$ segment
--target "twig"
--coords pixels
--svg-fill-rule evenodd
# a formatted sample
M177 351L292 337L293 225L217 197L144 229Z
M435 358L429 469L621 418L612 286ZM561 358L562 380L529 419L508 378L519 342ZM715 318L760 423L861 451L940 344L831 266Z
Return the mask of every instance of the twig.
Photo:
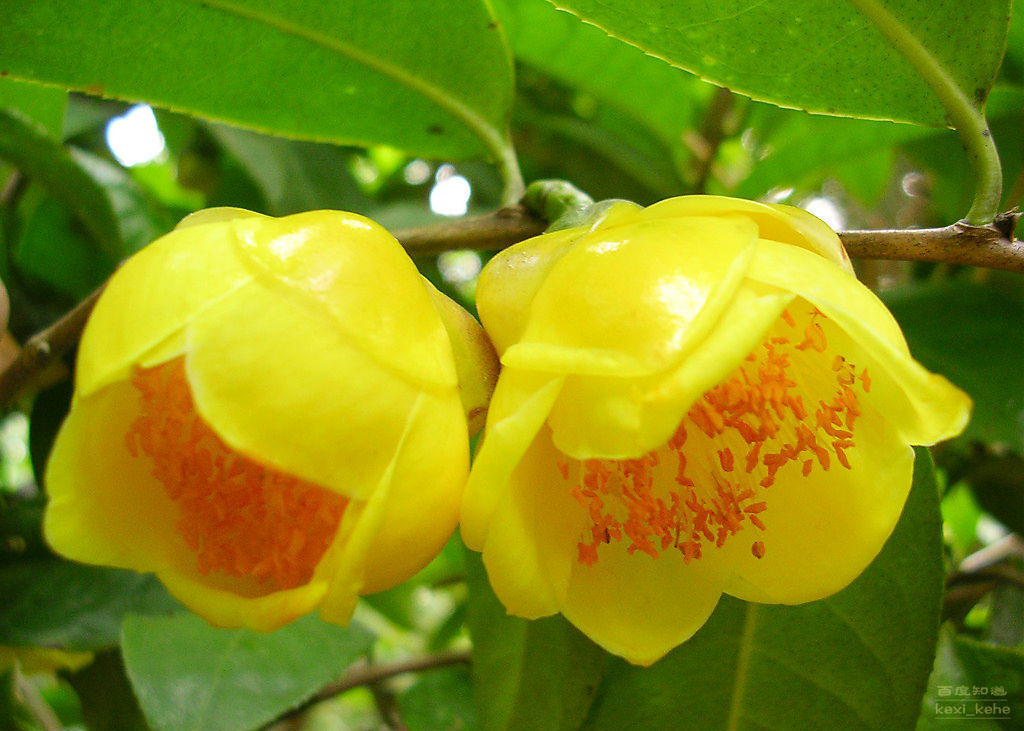
M364 665L351 668L338 680L327 685L306 701L288 713L286 717L295 717L317 703L330 699L357 687L376 684L402 674L427 670L460 664L467 664L471 662L471 653L466 652L447 652L385 665Z
M25 386L29 384L35 375L44 370L59 358L78 341L89 315L102 291L102 287L92 293L52 325L31 337L25 344L18 355L0 374L0 405L5 405L18 396Z
M984 597L1001 585L1011 585L1024 590L1024 573L1017 567L1024 556L1024 543L1017 535L1011 534L996 543L981 549L963 559L955 572L948 578L944 602L943 616L947 618L958 618L960 622L968 611Z
M35 720L44 731L60 731L64 728L57 716L36 687L21 672L16 666L15 671L15 690L19 699L24 705Z
M417 255L434 254L451 250L470 248L480 250L499 250L543 232L548 223L536 216L524 206L519 205L502 208L490 214L427 226L400 230L394 235L410 254Z
M684 137L684 141L694 156L694 162L690 175L695 193L703 193L706 189L718 150L727 135L727 119L733 107L734 97L729 89L720 86L715 92L705 112L698 130Z
M471 655L467 650L457 652L447 652L384 665L374 665L352 668L339 680L326 686L315 695L312 702L329 699L354 688L388 679L398 675L460 664L467 664L471 662Z
M838 233L851 257L860 258L942 262L1024 272L1024 242L1013 238L1014 229L1022 214L1013 212L998 215L993 225L971 226L962 222L943 228L908 230L848 231ZM546 223L522 206L512 206L487 215L396 232L396 237L412 255L426 255L456 249L499 250L542 232ZM30 383L35 375L58 359L78 341L87 319L103 288L89 296L56 322L29 339L22 351L0 375L0 406L9 403Z
M372 695L379 714L386 726L393 731L410 731L402 720L397 704L395 695L381 680L367 685Z
M941 262L1014 271L1024 271L1024 241L1013 240L1013 231L1021 213L1007 213L998 215L993 224L986 226L973 226L960 222L944 228L839 232L840 237L850 256L856 258Z

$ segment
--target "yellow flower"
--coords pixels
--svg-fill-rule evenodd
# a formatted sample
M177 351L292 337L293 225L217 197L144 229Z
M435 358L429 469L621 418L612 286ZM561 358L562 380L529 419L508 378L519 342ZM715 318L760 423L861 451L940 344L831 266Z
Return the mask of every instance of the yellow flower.
M45 476L50 499L45 519L46 538L59 553L80 561L155 573L178 599L216 625L271 630L317 608L328 621L348 622L358 595L388 588L411 576L434 556L454 529L468 468L468 434L457 374L464 375L465 408L478 419L486 402L490 346L472 318L422 279L396 240L376 223L354 214L320 210L277 219L235 209L213 209L194 214L124 264L112 278L90 319L79 348L74 403L56 441Z
M530 619L560 612L601 646L637 664L650 664L690 637L708 619L722 592L754 602L794 604L823 598L845 587L872 561L895 526L912 481L913 444L930 444L961 432L971 406L965 394L913 361L895 320L875 296L856 280L837 236L815 217L795 208L709 196L673 198L644 209L624 202L613 207L594 225L550 233L515 245L490 261L479 279L477 308L504 364L462 506L462 534L469 548L481 551L494 590L510 612Z

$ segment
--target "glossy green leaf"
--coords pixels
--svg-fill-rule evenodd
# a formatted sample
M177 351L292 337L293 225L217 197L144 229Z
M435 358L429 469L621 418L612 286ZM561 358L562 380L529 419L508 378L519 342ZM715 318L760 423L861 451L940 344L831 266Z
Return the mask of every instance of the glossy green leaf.
M208 129L212 135L249 173L259 185L271 207L268 213L275 215L285 215L315 209L331 209L351 211L367 211L372 200L362 193L348 169L351 157L351 152L332 146L291 140L263 135L224 125L210 125Z
M468 668L457 667L449 669L426 672L407 690L398 697L399 715L409 731L464 731L475 726L475 716L472 698L471 674Z
M241 731L257 728L299 705L323 686L340 675L348 665L370 648L374 635L356 624L345 628L323 622L315 616L307 616L275 632L266 635L243 629L217 629L193 614L184 612L165 617L132 615L125 618L122 648L127 672L148 721L156 731L195 731L202 729Z
M470 592L468 623L474 646L473 674L476 714L481 731L570 731L578 728L593 702L608 656L560 615L532 621L509 616L490 588L479 553L466 551L467 576Z
M122 619L127 611L167 611L176 605L152 576L127 571L81 565L55 558L12 563L0 566L0 629L0 645L45 647L75 650L96 650L116 645L120 637Z
M614 38L564 12L560 12L545 0L497 0L495 9L506 30L516 58L572 87L586 92L613 105L650 129L665 144L680 145L684 131L694 125L697 111L712 90L689 74Z
M762 105L758 105L750 117L752 140L756 143L755 162L750 174L729 194L747 198L760 198L774 188L816 189L829 177L844 178L846 164L855 170L854 177L863 170L866 158L878 153L885 157L887 168L896 143L934 135L932 130L886 122L828 117ZM855 186L861 192L878 193L877 186Z
M61 137L67 103L67 93L63 90L38 84L0 77L0 109L16 111L40 124L50 134L57 138Z
M153 208L137 185L123 169L85 151L64 148L39 125L20 113L0 111L0 157L9 160L25 174L44 187L75 214L96 244L100 253L115 262L140 248L171 227L172 222Z
M514 123L519 141L518 153L527 179L570 179L597 198L621 197L643 204L649 204L682 191L683 184L671 150L626 115L614 108L603 108L591 119L581 119L564 112L536 109L523 102L517 108Z
M975 404L964 438L985 442L999 442L1024 453L1024 331L1018 326L1024 316L1024 304L1017 297L1003 293L997 289L958 279L929 285L912 286L884 293L884 299L903 328L913 355L928 368L944 375L970 395Z
M713 82L759 100L821 113L935 125L946 124L946 110L917 70L876 25L876 10L894 15L900 34L923 47L939 71L948 75L968 98L983 102L996 75L1005 46L1011 0L845 0L826 4L816 0L787 0L783 2L759 2L755 0L721 0L715 3L667 3L660 0L551 0L555 3L623 40Z
M608 731L627 729L710 729L798 731L809 729L912 729L931 664L937 635L943 574L938 493L930 455L919 448L912 491L897 528L876 560L853 584L829 599L793 607L749 604L725 596L709 621L694 637L649 668L637 668L617 659L610 667L585 729Z
M19 236L13 248L13 263L18 271L30 285L41 284L49 291L61 298L74 302L81 300L104 281L118 264L104 252L97 251L94 243L81 228L71 211L54 198L45 196L30 211L23 222Z
M1024 8L1019 2L1015 4L1008 36L1007 50L1001 71L1001 76L1008 82L1020 86L1024 86Z
M484 1L454 0L441 4L406 0L384 3L362 0L339 3L312 3L301 0L167 0L153 4L130 0L19 0L0 26L0 69L15 77L39 80L105 96L136 100L288 136L347 144L387 143L416 154L437 157L466 157L508 148L505 130L512 89L512 71L503 39Z

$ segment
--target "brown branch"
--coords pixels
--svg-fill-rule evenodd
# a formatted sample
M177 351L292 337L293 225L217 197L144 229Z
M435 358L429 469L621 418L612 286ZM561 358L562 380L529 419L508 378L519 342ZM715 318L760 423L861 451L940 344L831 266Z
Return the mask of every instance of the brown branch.
M838 233L851 257L941 262L1024 272L1024 242L1013 239L1014 229L1022 214L1013 212L1000 215L992 225L980 227L970 226L961 222L944 228L908 230L848 231ZM499 250L543 232L545 222L522 206L513 206L481 216L434 225L397 231L396 236L411 255L426 255L454 249ZM59 358L76 343L101 290L97 290L54 324L30 338L20 354L0 374L0 407L10 402L32 383L35 376Z
M490 214L422 227L396 231L395 236L409 253L415 255L425 255L460 249L499 250L543 232L547 223L522 206L514 206L500 209Z
M352 667L338 680L327 685L309 699L287 714L290 718L297 715L319 702L330 699L355 688L368 685L372 686L399 675L461 664L471 663L471 652L463 652L445 652L390 664L366 665Z
M18 354L0 374L0 406L5 405L13 400L34 382L36 376L46 370L77 342L85 326L87 319L102 291L102 287L92 293L52 325L31 337L24 345Z
M692 182L694 193L704 193L711 175L713 165L719 149L729 132L728 118L734 106L734 96L728 88L720 87L715 92L704 114L699 129L684 134L683 141L693 155L693 164L688 177Z
M856 258L940 262L1013 271L1024 271L1024 242L1013 239L1013 232L1021 214L1014 212L999 215L993 224L986 226L972 226L961 222L942 228L898 230L847 231L838 233L850 256Z

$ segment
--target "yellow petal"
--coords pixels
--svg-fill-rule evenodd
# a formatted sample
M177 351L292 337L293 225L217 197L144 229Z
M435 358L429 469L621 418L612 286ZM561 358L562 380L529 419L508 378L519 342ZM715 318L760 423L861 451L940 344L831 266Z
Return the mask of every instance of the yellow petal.
M484 427L488 405L498 377L499 364L495 350L480 324L463 308L424 279L424 283L444 324L451 346L458 377L459 392L471 437Z
M408 413L418 392L400 377L386 371L348 341L322 309L310 307L295 298L253 283L207 309L189 328L186 371L198 412L229 446L262 463L351 497L366 497L384 472L400 439Z
M139 409L137 392L128 384L120 381L76 402L61 428L51 453L45 476L45 484L49 499L44 525L47 540L58 553L81 562L113 566L151 572L170 556L188 553L184 543L174 528L178 515L177 507L150 473L151 465L147 460L132 457L126 448L125 436Z
M312 610L326 591L325 582L282 592L269 592L252 580L214 574L204 575L198 571L195 553L189 549L177 529L181 511L167 495L163 485L150 475L151 461L130 455L124 437L139 410L138 392L129 384L121 381L76 402L58 434L47 468L45 482L50 501L43 521L47 540L58 553L77 561L156 573L177 599L219 626L245 626L267 632Z
M766 203L720 196L695 195L678 197L665 200L648 207L640 214L641 218L655 220L696 216L713 216L734 217L754 221L758 226L760 238L794 245L819 254L852 273L850 260L835 232L822 221L804 210L791 206Z
M455 527L462 488L468 465L468 450L465 437L465 424L457 400L440 403L423 393L408 412L399 442L391 452L391 459L365 504L346 514L335 540L316 571L330 583L320 611L325 620L343 624L348 622L355 607L358 595L389 588L410 576L429 562L441 548Z
M619 378L575 375L566 379L562 392L553 407L549 419L557 449L577 459L600 458L620 459L637 457L667 442L694 401L707 390L725 378L764 337L794 295L773 288L747 283L737 291L715 326L699 345L670 372L642 378Z
M757 229L749 222L694 217L680 221L651 221L633 226L598 230L577 240L551 269L533 301L521 345L512 346L502 357L503 365L564 373L591 372L592 353L619 355L636 364L644 374L660 372L674 365L709 333L741 282L752 253ZM536 358L537 344L548 346L544 358ZM621 375L639 375L632 368Z
M176 230L202 225L223 223L241 218L252 218L265 219L269 217L244 209L232 207L214 207L193 212L186 216L175 226Z
M355 214L332 211L315 211L274 219L235 218L230 224L237 235L240 250L255 273L270 287L283 289L325 312L350 342L385 367L425 387L455 385L456 377L448 339L417 270L395 238L373 221Z
M415 414L399 451L382 517L366 559L364 594L392 587L412 576L436 556L453 532L457 523L464 488L469 469L469 446L466 438L465 423L458 400L449 396L445 398L424 394L421 407Z
M273 631L311 612L321 601L327 590L326 582L315 580L303 586L262 595L246 596L235 591L215 587L190 575L172 571L158 571L157 575L172 595L213 625L226 628L244 627L261 632Z
M712 551L705 552L704 558L686 564L679 552L663 552L656 560L645 554L628 554L625 542L615 542L599 547L597 562L590 566L580 563L574 565L562 613L577 627L605 649L636 664L649 665L692 636L710 617L722 593L722 567Z
M502 373L491 403L485 435L473 463L473 468L466 486L461 519L461 533L466 545L475 550L482 550L492 517L508 486L510 476L541 428L564 381L562 377L505 369Z
M250 281L253 277L237 259L233 233L222 224L190 226L170 233L154 242L128 260L112 277L88 321L79 348L76 373L76 397L82 398L115 381L127 379L132 365L146 353L181 331L198 313Z
M929 372L912 358L896 321L881 301L852 275L838 269L819 257L803 249L761 240L748 275L750 279L768 284L801 296L820 310L866 354L863 364L869 368L879 402L884 403L887 416L895 425L904 444L928 445L959 434L969 418L970 402L968 397L944 378Z
M520 340L533 299L547 274L559 259L585 231L575 228L537 236L500 252L489 261L481 273L478 281L476 304L481 320L499 355L503 354L510 345Z
M914 455L884 415L884 403L863 393L859 399L864 412L855 427L855 447L845 452L852 469L846 469L833 460L829 471L817 469L804 478L799 463L789 463L779 470L774 484L762 494L768 508L760 517L767 527L763 533L746 529L730 539L722 550L728 554L735 575L725 591L744 600L772 603L795 604L825 598L846 587L870 564L896 526L911 485ZM766 548L763 558L755 558L750 551L750 540L760 539Z
M586 516L570 494L569 485L559 474L557 463L565 458L552 445L549 429L544 428L533 442L514 471L495 511L483 549L483 559L492 588L511 614L532 619L558 612L563 604Z

